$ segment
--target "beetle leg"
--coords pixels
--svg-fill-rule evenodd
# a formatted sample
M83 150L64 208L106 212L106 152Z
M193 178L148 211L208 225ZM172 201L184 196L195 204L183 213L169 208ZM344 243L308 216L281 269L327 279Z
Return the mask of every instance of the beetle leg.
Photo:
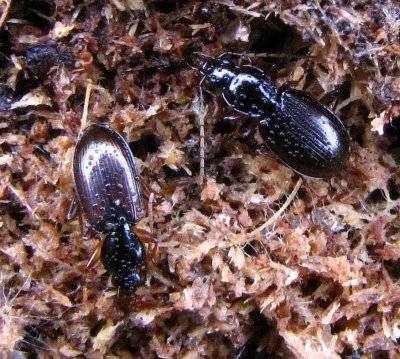
M206 60L213 59L211 56L205 54L205 53L197 51L193 52L194 55L197 55L203 59L208 59Z
M150 233L144 230L134 226L133 231L141 241L148 244L148 254L147 258L153 262L155 262L156 255L158 250L158 244L151 232Z
M147 255L148 262L156 263L157 254L158 250L158 244L156 243L154 244L149 244L148 251L148 257Z
M200 69L192 65L188 62L186 62L186 65L192 69L193 70L198 71L202 71Z
M320 100L319 101L328 106L329 106L334 109L336 108L339 100L342 93L342 86L338 86L331 91L322 96Z
M269 64L266 66L266 70L268 74L267 76L273 80L275 82L276 82L278 75L278 69L276 64Z
M247 54L235 52L227 51L226 51L217 57L218 59L222 59L234 57L240 57L238 58L245 56L249 58Z
M238 136L245 138L247 138L253 135L254 135L255 132L258 126L258 122L256 121L251 121L248 127L245 128L245 130L243 130L237 127L235 134Z
M237 114L235 115L225 116L223 119L230 122L235 122L243 118L243 115L241 114Z
M143 190L143 195L147 201L150 201L150 199L153 195L153 199L152 200L155 205L159 205L162 201L163 200L162 195L161 193L156 190L155 190L146 182L142 179L141 183ZM156 194L158 198L154 198L154 194Z
M143 195L148 198L149 198L150 194L154 192L151 188L149 184L145 181L142 178L141 185L143 189Z
M72 220L78 215L79 207L75 194L70 201L70 203L66 218L67 223L68 222Z
M210 91L211 90L205 89L203 88L203 84L206 79L206 75L205 77L204 75L199 83L200 93L200 98L203 98L203 92L207 93L208 94L213 97L215 97L215 94Z
M136 226L132 228L132 230L142 242L146 243L150 243L154 244L157 243L151 233L150 233Z
M229 58L234 56L238 57L242 56L238 53L227 51L224 52L216 58L220 59L224 59Z
M87 233L93 229L90 228L84 235L84 224L83 220L82 213L81 211L78 211L78 217L80 230L82 237L84 240L88 239Z
M248 54L244 53L240 53L236 52L227 51L225 52L224 52L220 55L219 55L217 59L228 59L234 57L240 58L239 59L239 65L241 65L241 61L244 57L246 61L251 64L252 62L251 56Z
M88 240L97 235L96 231L91 227L87 228L86 232L84 232L83 220L81 212L79 212L78 215L78 217L80 221L80 229L83 241L84 240Z
M101 249L103 244L103 240L101 240L96 246L95 250L89 259L86 266L88 268L92 268L100 259L101 253Z
M158 205L160 205L162 203L163 199L162 197L155 199L153 203L153 204ZM150 195L154 193L152 191L152 193ZM159 195L161 196L160 193ZM148 197L149 199L149 196Z
M246 118L244 115L238 113L233 115L224 116L220 119L218 121L215 125L218 126L222 126L222 130L221 130L224 135L227 134L232 134L241 136L240 135L240 129L239 131L240 126Z
M279 100L281 99L281 95L288 90L291 89L291 82L289 81L285 81L280 87L278 90L277 95L277 99Z
M77 200L77 198L74 194L70 202L69 208L66 217L66 221L70 221L74 219L78 216L79 226L81 235L84 240L89 238L92 237L93 233L88 234L88 232L92 232L90 227L86 233L85 234L84 228L84 224L83 220L82 213L80 210L79 204Z

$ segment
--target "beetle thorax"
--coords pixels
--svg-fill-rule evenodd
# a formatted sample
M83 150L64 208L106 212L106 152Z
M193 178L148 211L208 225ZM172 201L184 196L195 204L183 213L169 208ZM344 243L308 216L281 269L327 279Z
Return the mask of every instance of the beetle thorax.
M208 75L210 82L215 85L222 87L226 86L231 83L235 76L235 73L229 69L225 68L214 68Z

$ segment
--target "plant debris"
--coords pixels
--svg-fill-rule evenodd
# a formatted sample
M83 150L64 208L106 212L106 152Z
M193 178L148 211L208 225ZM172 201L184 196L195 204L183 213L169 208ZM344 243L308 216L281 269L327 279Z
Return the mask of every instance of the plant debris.
M183 0L43 1L6 1L0 1L0 133L0 350L5 356L87 358L110 357L133 358L399 358L400 331L399 146L400 142L399 5L390 1L308 1ZM196 52L216 57L226 51L243 54L232 58L239 65L253 64L272 74L278 85L287 82L334 106L336 111L348 128L353 142L348 168L330 180L301 179L266 149L253 121L244 119L228 120L233 114L218 98L199 90L201 57ZM78 135L90 123L108 123L128 141L140 167L147 214L136 226L139 232L157 240L157 253L148 256L146 282L132 296L121 295L113 286L101 263L86 268L101 236L80 227L79 219L66 220L74 197L71 163Z

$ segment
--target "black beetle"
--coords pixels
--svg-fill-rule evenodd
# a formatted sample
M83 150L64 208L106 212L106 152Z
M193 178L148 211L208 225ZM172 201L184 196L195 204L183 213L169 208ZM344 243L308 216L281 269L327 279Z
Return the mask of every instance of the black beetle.
M82 132L75 149L73 164L73 175L79 203L89 223L96 231L107 233L101 251L101 259L104 266L111 275L113 284L126 293L132 293L142 281L142 274L145 264L145 249L139 238L130 229L130 225L134 225L144 214L142 195L138 169L128 145L122 137L107 125L94 124L89 126Z
M336 174L343 169L348 160L350 152L350 138L344 125L334 112L317 100L305 92L291 89L284 86L278 90L272 79L260 69L249 65L237 66L230 61L220 58L210 58L204 63L200 70L211 84L221 89L224 100L236 112L259 119L259 129L262 137L266 144L281 160L295 171L304 175L317 178L328 178Z

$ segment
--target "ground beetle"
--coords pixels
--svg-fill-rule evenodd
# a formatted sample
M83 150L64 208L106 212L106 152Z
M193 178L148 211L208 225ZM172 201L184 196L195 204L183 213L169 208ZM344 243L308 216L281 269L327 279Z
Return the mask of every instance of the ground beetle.
M258 119L260 133L267 146L286 164L298 173L315 178L328 178L336 174L343 169L348 160L350 151L350 138L344 125L334 112L317 100L305 92L291 89L285 86L277 90L273 80L260 69L249 65L236 66L231 61L221 58L208 58L200 70L212 85L221 89L224 100L233 109L237 112Z
M106 233L106 237L101 250L101 259L104 266L111 275L113 284L126 293L132 293L142 281L142 274L145 263L145 249L138 237L130 229L130 225L133 225L142 218L144 212L139 173L133 156L125 140L116 132L107 125L94 124L86 128L82 133L76 146L73 162L73 172L76 190L80 205L89 223L96 231Z

